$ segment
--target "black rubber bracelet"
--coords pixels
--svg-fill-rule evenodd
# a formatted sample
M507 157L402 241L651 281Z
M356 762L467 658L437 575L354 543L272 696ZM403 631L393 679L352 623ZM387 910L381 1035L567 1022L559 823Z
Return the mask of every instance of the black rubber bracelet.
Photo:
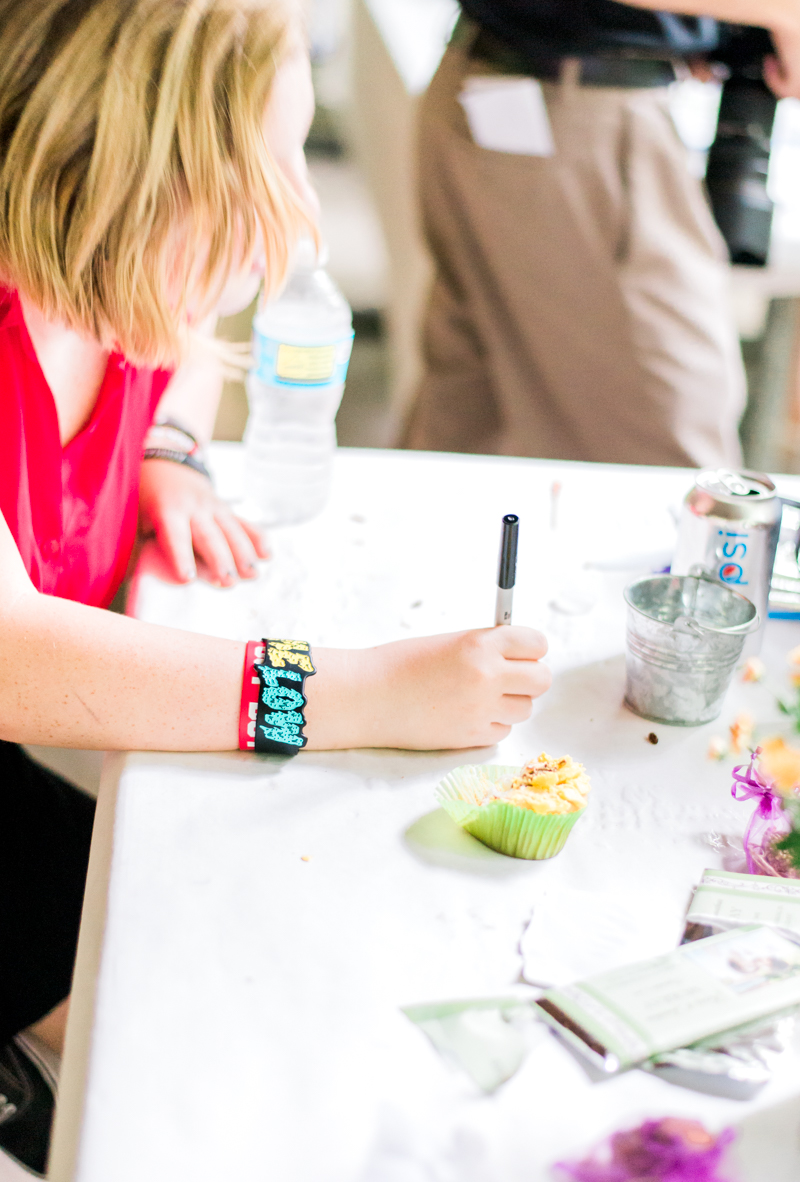
M305 641L271 640L264 638L266 652L264 663L252 666L261 681L256 718L255 735L255 748L256 752L294 755L307 744L307 739L303 732L305 717L303 711L307 700L303 691L306 677L316 672L311 659L310 645Z
M143 460L158 459L165 460L187 466L212 481L211 473L204 463L196 457L183 452L164 448L149 448L144 451Z

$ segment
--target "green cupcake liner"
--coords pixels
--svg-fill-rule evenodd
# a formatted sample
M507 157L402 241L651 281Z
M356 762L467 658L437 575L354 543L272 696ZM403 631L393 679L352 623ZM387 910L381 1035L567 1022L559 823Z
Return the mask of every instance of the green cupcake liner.
M455 769L437 786L436 795L441 806L457 824L492 849L508 856L531 860L547 859L559 853L564 846L571 830L586 808L565 814L538 814L503 801L496 801L486 805L479 804L485 795L486 783L506 785L520 773L521 767L494 765L467 765Z

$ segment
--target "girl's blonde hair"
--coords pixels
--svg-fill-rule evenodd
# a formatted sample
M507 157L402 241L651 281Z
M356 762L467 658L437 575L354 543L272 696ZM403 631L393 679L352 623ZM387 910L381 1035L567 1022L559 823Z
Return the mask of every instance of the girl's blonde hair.
M312 218L270 155L263 131L265 108L277 68L296 36L297 18L293 0L0 0L0 274L4 282L23 291L48 316L92 335L133 362L152 366L176 364L184 351L187 296L192 293L211 306L229 273L250 261L260 233L266 255L268 290L282 281L292 243Z

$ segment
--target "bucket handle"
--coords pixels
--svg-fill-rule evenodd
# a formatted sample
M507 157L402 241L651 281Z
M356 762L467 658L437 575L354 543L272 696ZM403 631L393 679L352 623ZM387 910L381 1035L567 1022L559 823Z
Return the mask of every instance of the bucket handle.
M746 635L754 631L759 627L760 619L757 611L752 619L741 624L724 627L713 627L705 626L693 617L687 616L678 616L673 623L673 631L685 634L689 634L700 637L712 633L719 635Z

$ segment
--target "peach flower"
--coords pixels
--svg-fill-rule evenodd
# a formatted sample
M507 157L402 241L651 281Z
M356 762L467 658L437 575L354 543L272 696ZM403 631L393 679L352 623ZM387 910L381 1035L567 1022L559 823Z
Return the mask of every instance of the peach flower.
M785 796L792 795L800 783L800 749L788 746L782 738L774 738L761 743L760 762L760 769L766 778L770 780L778 792Z

